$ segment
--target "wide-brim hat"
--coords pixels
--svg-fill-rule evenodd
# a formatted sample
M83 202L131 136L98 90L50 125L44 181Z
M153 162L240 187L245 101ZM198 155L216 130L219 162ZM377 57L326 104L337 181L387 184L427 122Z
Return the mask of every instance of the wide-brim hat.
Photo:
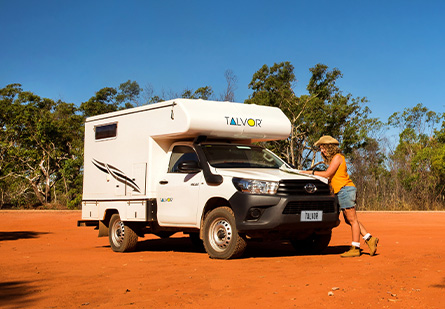
M322 144L334 144L339 145L339 141L332 137L328 135L324 135L313 145L318 146Z

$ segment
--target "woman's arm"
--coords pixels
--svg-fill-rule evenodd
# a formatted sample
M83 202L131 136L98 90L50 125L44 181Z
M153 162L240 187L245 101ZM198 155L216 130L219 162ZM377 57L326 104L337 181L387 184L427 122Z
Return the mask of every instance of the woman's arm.
M315 172L309 171L300 171L303 173L307 174L311 174L327 178L331 178L335 173L342 162L342 159L340 155L335 155L331 162L326 171L313 171Z

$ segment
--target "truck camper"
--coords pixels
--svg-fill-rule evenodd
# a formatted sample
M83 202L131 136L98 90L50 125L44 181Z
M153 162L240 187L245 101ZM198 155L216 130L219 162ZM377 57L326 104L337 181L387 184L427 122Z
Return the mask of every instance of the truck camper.
M151 233L164 238L179 232L188 234L194 244L203 246L211 258L226 259L242 256L249 239L273 240L281 239L290 241L298 252L319 253L328 246L331 236L331 230L339 224L339 211L336 197L331 194L326 178L301 174L273 153L253 143L261 141L283 140L289 138L291 123L279 108L238 103L185 99L167 101L86 118L85 130L84 176L82 208L82 220L78 221L79 226L97 226L100 236L108 236L112 250L119 252L131 251L135 249L139 237Z

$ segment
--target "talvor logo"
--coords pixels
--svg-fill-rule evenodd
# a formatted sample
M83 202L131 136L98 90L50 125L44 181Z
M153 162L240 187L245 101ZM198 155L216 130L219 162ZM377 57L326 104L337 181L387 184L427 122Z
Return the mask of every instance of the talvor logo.
M235 117L225 116L226 122L227 125L236 126L242 126L257 127L261 127L261 125L262 119L245 118Z

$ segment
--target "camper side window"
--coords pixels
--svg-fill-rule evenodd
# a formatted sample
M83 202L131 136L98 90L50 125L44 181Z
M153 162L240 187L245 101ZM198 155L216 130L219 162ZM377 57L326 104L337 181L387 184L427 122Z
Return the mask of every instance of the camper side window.
M171 173L179 173L178 165L183 162L188 161L194 161L199 162L197 155L195 152L193 148L186 146L175 146L173 149L172 154L170 160L168 172Z
M114 124L109 124L95 127L95 139L97 140L115 137L117 136L117 123L112 123Z

